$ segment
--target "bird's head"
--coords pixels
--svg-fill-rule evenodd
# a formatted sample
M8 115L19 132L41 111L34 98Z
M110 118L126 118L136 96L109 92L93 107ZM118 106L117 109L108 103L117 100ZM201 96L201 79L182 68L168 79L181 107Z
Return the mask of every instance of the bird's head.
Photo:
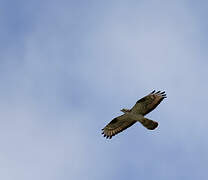
M125 108L124 108L120 110L124 113L130 112L130 110Z

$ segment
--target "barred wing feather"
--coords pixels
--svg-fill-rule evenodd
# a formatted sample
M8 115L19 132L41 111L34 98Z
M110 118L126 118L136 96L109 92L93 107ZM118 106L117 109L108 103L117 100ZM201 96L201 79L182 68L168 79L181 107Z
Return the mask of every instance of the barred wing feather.
M123 115L122 115L113 119L113 120L102 129L102 133L104 136L105 137L111 139L112 137L113 136L121 132L131 126L138 121L134 121L127 118L125 114Z
M165 91L161 92L160 91L156 92L154 91L152 92L146 96L137 101L136 103L131 110L134 113L145 115L147 114L156 108L165 97L166 99L166 96Z

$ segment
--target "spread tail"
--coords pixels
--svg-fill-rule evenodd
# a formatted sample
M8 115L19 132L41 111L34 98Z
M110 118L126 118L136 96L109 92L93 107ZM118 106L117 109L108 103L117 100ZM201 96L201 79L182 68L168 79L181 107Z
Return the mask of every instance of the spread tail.
M155 130L153 129L157 128L158 124L157 122L146 118L143 118L140 122L143 126L150 130Z

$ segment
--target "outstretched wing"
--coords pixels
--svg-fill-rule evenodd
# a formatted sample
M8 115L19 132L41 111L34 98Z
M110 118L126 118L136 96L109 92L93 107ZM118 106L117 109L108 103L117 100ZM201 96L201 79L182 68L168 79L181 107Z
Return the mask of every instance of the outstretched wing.
M155 109L166 96L165 91L161 92L160 91L156 92L155 91L155 90L148 95L137 101L133 108L131 110L132 112L140 114L145 115Z
M128 118L125 114L123 115L122 115L113 119L113 120L102 129L102 133L104 136L105 137L111 139L112 137L113 136L121 132L131 126L138 121L134 121L129 119Z

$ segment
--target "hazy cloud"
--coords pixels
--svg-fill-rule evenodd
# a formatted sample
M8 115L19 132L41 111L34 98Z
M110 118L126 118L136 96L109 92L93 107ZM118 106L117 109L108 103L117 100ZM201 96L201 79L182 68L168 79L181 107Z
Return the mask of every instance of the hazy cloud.
M206 92L208 88L206 81L207 60L206 44L203 40L206 36L204 21L200 19L203 14L200 7L185 1L163 1L159 3L155 1L107 2L94 2L64 1L58 2L50 1L31 3L21 1L14 12L8 5L4 5L4 17L0 24L5 28L0 30L5 46L0 46L1 53L0 79L2 83L0 97L1 116L0 137L1 144L0 155L1 160L0 167L1 172L0 177L5 180L16 179L116 179L182 179L206 179L206 168L208 143L206 141ZM105 140L101 135L101 129L115 116L120 114L119 110L124 107L130 108L139 98L147 94L153 89L166 90L168 98L152 113L148 117L158 121L160 126L154 131L148 131L138 124L109 141Z

